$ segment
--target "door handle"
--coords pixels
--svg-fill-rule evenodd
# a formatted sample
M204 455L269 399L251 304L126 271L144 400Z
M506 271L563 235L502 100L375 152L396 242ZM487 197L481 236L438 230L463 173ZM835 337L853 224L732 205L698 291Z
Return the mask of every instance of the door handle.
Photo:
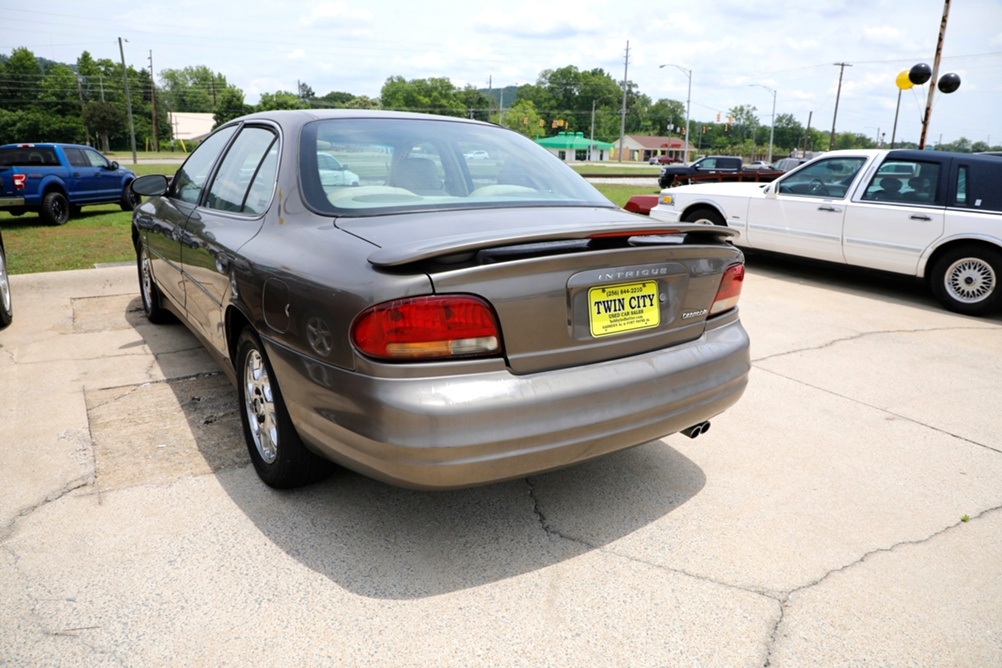
M818 209L819 211L834 212L839 212L840 210L841 209L835 207L829 206L819 206Z
M914 214L910 216L910 219L915 220L929 221L933 219L932 218L926 215L922 214Z

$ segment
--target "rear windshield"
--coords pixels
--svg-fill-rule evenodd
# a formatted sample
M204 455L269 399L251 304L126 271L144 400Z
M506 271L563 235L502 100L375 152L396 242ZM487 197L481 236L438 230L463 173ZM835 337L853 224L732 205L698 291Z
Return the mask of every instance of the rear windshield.
M336 119L316 121L305 126L301 139L299 164L304 195L310 207L321 213L361 216L385 212L450 208L557 205L614 206L592 186L553 155L527 138L500 127L428 118L424 119Z
M40 166L60 166L59 161L54 149L50 147L28 146L17 146L0 148L0 166L9 167L15 166L19 167Z

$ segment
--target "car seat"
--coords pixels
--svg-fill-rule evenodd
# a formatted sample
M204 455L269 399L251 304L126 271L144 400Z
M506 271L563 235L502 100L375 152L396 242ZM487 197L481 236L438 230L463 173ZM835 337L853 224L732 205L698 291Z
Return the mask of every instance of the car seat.
M443 194L443 183L439 176L435 162L427 158L407 158L399 162L394 171L393 176L389 185L406 189L420 195L438 195Z
M899 179L891 177L884 177L879 182L881 190L875 193L874 199L881 200L900 200L901 198L899 194L902 188L902 185Z

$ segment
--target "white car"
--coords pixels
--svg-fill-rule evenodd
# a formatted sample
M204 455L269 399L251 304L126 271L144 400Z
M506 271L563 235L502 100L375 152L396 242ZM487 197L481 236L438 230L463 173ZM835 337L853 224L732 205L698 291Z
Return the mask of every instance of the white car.
M358 174L348 170L347 166L340 162L333 156L328 153L317 152L318 172L320 177L321 185L326 187L349 186L357 186L361 183Z
M485 160L490 158L489 153L485 150L474 150L463 153L465 160Z
M917 276L927 281L938 300L948 309L973 316L1002 311L1002 160L995 157L959 153L907 150L830 151L768 183L707 183L662 190L658 205L649 212L652 218L672 223L691 222L728 226L741 232L735 245Z

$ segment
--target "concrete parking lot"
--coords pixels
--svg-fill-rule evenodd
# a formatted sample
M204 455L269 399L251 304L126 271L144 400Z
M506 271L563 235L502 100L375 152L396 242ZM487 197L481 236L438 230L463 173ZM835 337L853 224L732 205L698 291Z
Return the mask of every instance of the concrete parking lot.
M133 266L12 277L15 323L0 334L0 666L833 666L1002 666L1002 316L978 320L941 311L921 286L874 275L752 255L740 308L753 342L753 370L747 394L695 441L676 435L576 468L471 490L432 494L396 489L345 471L301 491L278 493L259 483L245 453L233 389L182 325L152 326L141 315Z

